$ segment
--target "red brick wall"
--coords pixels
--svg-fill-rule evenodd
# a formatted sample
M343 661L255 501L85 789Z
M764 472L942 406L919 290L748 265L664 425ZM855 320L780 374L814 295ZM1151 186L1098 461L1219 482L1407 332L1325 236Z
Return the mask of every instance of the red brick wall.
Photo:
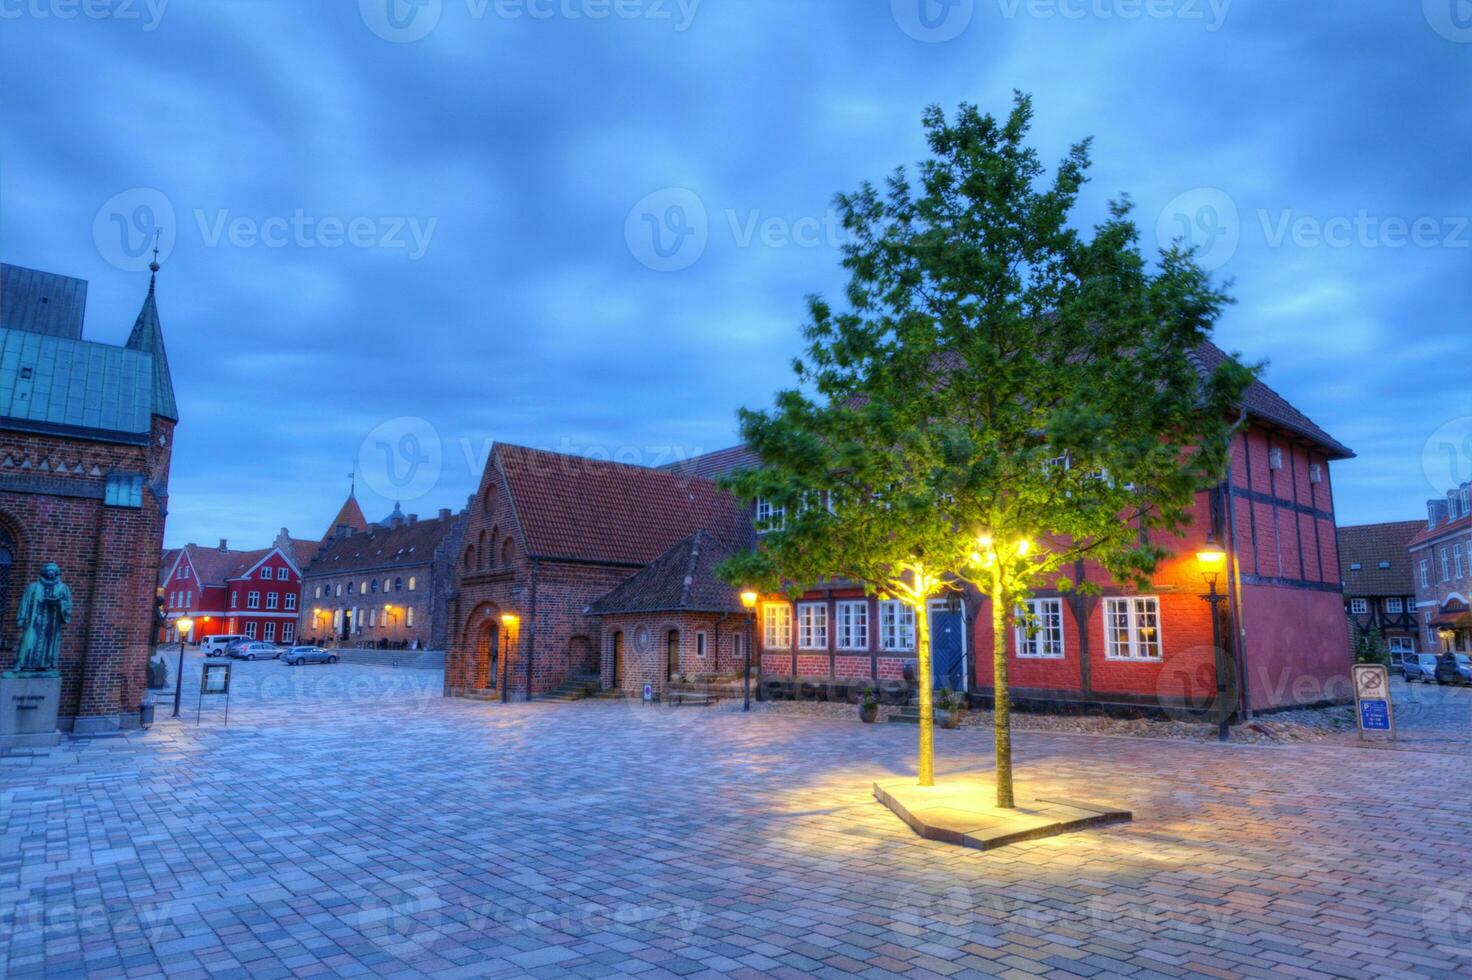
M146 662L153 648L158 567L162 551L164 512L154 488L166 486L174 424L156 417L148 446L131 446L9 432L0 433L0 462L9 456L12 466L0 468L0 476L47 477L58 488L96 486L110 468L145 473L142 509L105 507L100 499L0 489L0 522L17 546L9 593L0 612L0 664L9 669L15 661L19 637L14 624L20 595L48 560L57 562L73 596L72 621L63 633L61 655L62 686L60 712L61 718L115 719L127 712L133 720L145 689Z
M606 688L616 688L631 696L641 696L644 683L652 684L656 692L662 693L667 687L668 661L668 634L673 630L679 633L677 672L702 675L738 673L745 657L738 661L736 637L744 633L745 626L743 617L688 613L630 613L604 616L603 628L602 684ZM615 635L622 633L623 671L616 671L614 663ZM696 634L702 631L707 635L707 651L704 659L698 655ZM641 650L638 640L642 633L647 636L647 647Z
M1251 706L1254 711L1325 701L1342 701L1351 696L1349 673L1353 658L1341 598L1338 594L1277 587L1246 586L1243 591L1244 618L1247 635L1246 669Z

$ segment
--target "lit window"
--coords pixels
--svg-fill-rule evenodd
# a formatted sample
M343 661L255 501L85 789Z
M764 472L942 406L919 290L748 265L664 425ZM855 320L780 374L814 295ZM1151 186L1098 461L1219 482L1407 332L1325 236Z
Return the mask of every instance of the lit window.
M822 603L803 603L798 605L798 645L800 649L819 650L826 650L828 646L827 605Z
M1104 622L1107 660L1141 660L1152 661L1161 659L1161 648L1159 602L1156 597L1125 597L1105 599Z
M915 616L912 608L897 600L884 600L879 605L879 613L882 650L891 651L910 651L915 649Z
M787 604L770 603L763 606L764 628L764 647L770 649L791 648L791 608Z
M1016 646L1018 658L1059 659L1065 656L1062 620L1062 601L1056 598L1029 600L1020 611L1025 620L1016 628Z
M865 599L856 601L840 601L836 605L837 644L839 649L860 651L869 649L868 603Z
M405 625L408 627L414 627L415 611L414 606L408 606L405 610Z
M416 591L417 585L417 581L416 577L411 576L408 580L408 590L412 592L412 591Z

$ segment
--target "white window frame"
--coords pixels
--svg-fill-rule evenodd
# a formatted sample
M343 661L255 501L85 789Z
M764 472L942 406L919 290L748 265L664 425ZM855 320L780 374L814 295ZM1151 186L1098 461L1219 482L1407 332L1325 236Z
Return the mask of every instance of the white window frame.
M1430 588L1430 563L1429 559L1421 559L1419 565L1421 588Z
M869 604L867 600L840 600L835 605L835 613L837 636L837 648L846 651L867 651L869 647Z
M405 606L405 627L414 627L414 606Z
M913 608L898 600L882 600L879 604L879 625L881 648L884 652L913 652L916 648L916 622Z
M762 608L763 620L763 649L790 649L792 645L793 614L791 606L786 603L765 603Z
M266 593L265 600L266 604L265 608L268 610L275 610L278 608L280 599L279 593L274 592Z
M250 591L247 595L247 609L260 609L260 599L261 593L258 591Z
M756 521L759 535L774 531L781 531L785 526L785 518L786 508L777 506L773 504L765 498L759 496L756 500Z
M265 566L260 569L259 578L263 580L270 580L274 579L274 570L269 566Z
M1390 654L1414 654L1417 652L1414 638L1397 636L1389 638L1388 643Z
M1030 617L1037 625L1037 631L1030 636L1027 627L1019 623L1015 630L1016 654L1019 659L1036 659L1063 660L1066 655L1066 643L1063 622L1063 606L1061 598L1035 598L1025 602L1021 612Z
M1450 555L1448 547L1442 547L1439 551L1439 558L1442 582L1450 581Z
M230 595L230 608L234 609L238 608L238 603L239 593L232 591Z
M257 638L257 623L254 621L245 622L244 634L247 639L254 640Z
M1163 641L1159 597L1155 596L1106 597L1103 604L1103 621L1106 661L1160 663L1163 659ZM1117 615L1116 610L1123 610L1126 636L1123 648L1113 630ZM1153 616L1154 636L1147 638L1142 632L1141 619L1145 615Z
M262 638L264 642L275 643L276 627L276 621L268 621L263 624Z
M1398 597L1390 597L1385 600L1385 608L1387 613L1392 614L1401 614L1404 610L1403 600Z
M1364 598L1356 597L1351 599L1350 608L1351 615L1363 615L1368 613L1368 601Z
M295 611L297 608L297 594L293 592L288 592L284 594L284 609L287 611Z
M292 643L295 637L295 622L289 620L282 623L281 632L281 642L288 645Z
M1454 574L1455 579L1460 580L1464 577L1465 570L1464 563L1464 552L1462 543L1458 542L1453 544L1452 551Z
M796 617L797 623L797 644L799 650L828 650L828 611L826 602L804 602L798 604Z

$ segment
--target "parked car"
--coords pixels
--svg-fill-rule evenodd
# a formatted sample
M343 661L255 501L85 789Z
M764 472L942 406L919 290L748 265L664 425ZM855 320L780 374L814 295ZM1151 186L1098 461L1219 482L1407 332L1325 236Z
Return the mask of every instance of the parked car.
M1472 683L1472 658L1468 654L1448 652L1438 657L1435 672L1435 678L1438 683L1445 684L1467 685Z
M262 642L250 642L236 646L232 646L228 655L234 658L247 660L268 659L275 659L281 651L273 644Z
M249 638L243 635L235 634L219 634L205 638L201 645L204 653L208 656L214 656L227 655L227 651L230 645L237 642L249 642Z
M293 666L312 663L336 664L339 659L338 654L317 647L309 646L297 646L285 651L280 658L285 663Z
M1403 658L1404 677L1407 683L1418 681L1425 683L1433 683L1436 679L1437 656L1433 654L1406 654Z

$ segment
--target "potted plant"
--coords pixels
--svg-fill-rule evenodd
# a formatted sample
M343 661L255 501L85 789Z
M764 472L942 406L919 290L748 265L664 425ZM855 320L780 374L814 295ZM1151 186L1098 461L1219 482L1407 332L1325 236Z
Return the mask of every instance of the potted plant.
M872 686L865 690L859 706L859 716L862 722L868 724L877 721L879 703L876 692Z
M935 720L942 728L951 729L958 727L964 713L964 709L958 698L948 686L941 688L937 696L935 710Z

